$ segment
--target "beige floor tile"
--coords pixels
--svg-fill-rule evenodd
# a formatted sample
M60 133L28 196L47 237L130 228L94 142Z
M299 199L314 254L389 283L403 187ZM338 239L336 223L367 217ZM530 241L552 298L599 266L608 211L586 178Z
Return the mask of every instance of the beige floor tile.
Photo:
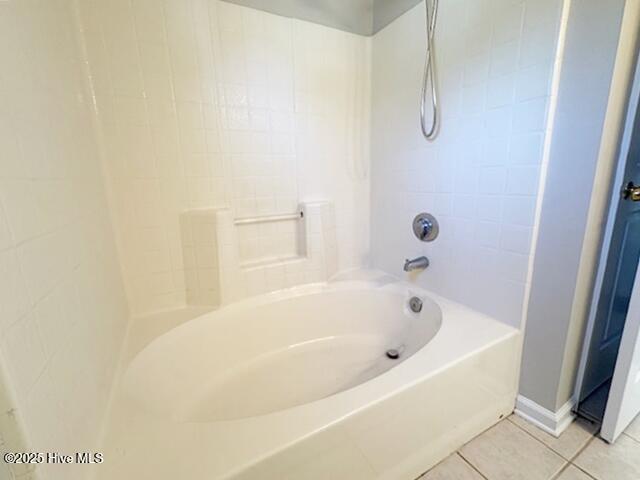
M625 434L626 434L638 441L640 441L640 414L627 428L625 432Z
M431 470L419 478L421 480L483 480L483 477L479 474L462 459L457 453L449 457Z
M545 432L517 415L511 415L508 419L541 441L550 448L565 458L570 459L578 453L590 440L597 429L597 424L592 423L582 419L578 419L571 424L563 433L559 438L557 438Z
M475 468L490 480L548 480L554 475L558 473L567 462L557 454L540 442L509 421L504 420L463 447L460 452Z
M640 443L630 437L622 434L612 446L600 439L594 439L578 457L574 461L575 464L598 480L636 480L640 479Z
M593 480L593 478L582 471L576 467L571 465L566 469L558 476L556 480Z

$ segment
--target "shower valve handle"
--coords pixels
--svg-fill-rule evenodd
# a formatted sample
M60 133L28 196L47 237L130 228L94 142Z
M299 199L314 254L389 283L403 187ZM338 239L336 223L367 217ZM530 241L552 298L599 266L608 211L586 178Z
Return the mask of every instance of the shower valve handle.
M421 213L416 216L413 221L412 226L414 234L419 240L426 242L431 242L438 236L439 230L439 226L437 221L433 215L426 213Z

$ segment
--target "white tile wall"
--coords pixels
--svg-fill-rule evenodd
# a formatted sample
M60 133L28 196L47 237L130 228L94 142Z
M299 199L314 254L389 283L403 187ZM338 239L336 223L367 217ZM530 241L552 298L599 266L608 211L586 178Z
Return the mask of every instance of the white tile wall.
M241 265L248 266L268 262L306 256L306 247L304 227L304 219L300 220L300 214L297 218L275 221L261 222L237 225L237 229L239 248L239 256Z
M513 325L520 322L539 178L561 2L556 0L451 0L441 3L436 35L437 63L442 116L442 131L434 143L428 143L421 137L418 120L419 95L424 55L424 5L415 7L375 36L373 41L372 162L372 254L374 265L401 276L404 258L425 254L432 260L429 270L409 279ZM421 244L413 235L410 227L413 217L422 210L434 213L441 223L441 235L433 244Z
M132 309L141 312L180 306L186 302L185 267L182 254L179 214L189 209L228 207L236 217L294 212L300 201L330 199L336 207L340 268L349 268L365 264L369 238L368 222L369 186L368 147L370 39L214 0L89 0L79 3L108 164L108 176L119 244Z
M229 224L230 215L219 214L218 219L221 230L228 233L219 235L217 243L219 247L218 254L223 261L220 269L221 303L226 304L238 299L298 285L325 281L338 272L338 248L334 206L328 202L305 202L298 207L304 216L296 221L299 238L299 250L295 256L276 258L270 257L264 258L259 262L245 262L240 251L241 244L238 240L240 228ZM273 225L279 222L267 222Z
M0 3L0 201L0 368L2 372L0 428L8 445L16 449L16 419L28 435L22 435L22 450L71 452L95 449L128 316L125 298L106 201L99 154L92 128L90 101L85 89L82 51L75 35L76 28L72 1L62 0L54 2L16 1ZM84 469L43 466L40 472L45 479L67 479L84 478ZM17 468L13 472L17 478L31 478L26 470Z
M189 305L205 305L216 306L220 304L220 288L218 248L217 240L218 240L216 209L201 209L187 212L181 215L181 233L185 273L186 300Z
M328 202L304 202L298 208L303 215L295 220L272 220L246 224L235 224L232 210L226 208L193 210L181 215L181 220L185 260L187 300L192 305L224 305L242 298L303 284L325 281L338 272L338 249L334 206ZM295 235L295 249L279 255L282 245L275 243L276 250L265 250L274 231L279 232L286 231ZM257 240L261 247L251 251L248 259L243 253L242 231L248 228L255 230ZM198 259L199 254L207 259Z

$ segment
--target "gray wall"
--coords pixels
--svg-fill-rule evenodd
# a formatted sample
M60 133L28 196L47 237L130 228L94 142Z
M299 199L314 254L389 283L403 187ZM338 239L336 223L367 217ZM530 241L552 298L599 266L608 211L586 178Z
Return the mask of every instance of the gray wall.
M624 4L624 0L581 0L572 2L567 30L566 45L562 65L558 102L543 200L538 241L535 255L531 294L528 310L521 375L520 394L551 411L556 411L571 398L588 310L583 302L576 302L576 288L601 138Z
M396 18L423 0L223 0L225 1L265 11L287 17L296 18L362 35L371 35L387 25Z
M412 8L423 0L373 0L373 18L372 33L376 33L390 23L395 19Z

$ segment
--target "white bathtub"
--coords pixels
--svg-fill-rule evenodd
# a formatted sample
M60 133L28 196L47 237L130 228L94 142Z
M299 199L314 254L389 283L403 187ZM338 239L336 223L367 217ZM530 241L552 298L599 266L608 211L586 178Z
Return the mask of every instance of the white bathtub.
M412 479L510 412L515 401L519 338L517 331L464 307L383 276L370 281L348 281L302 287L250 299L201 316L163 334L136 353L124 369L113 405L105 447L106 463L97 467L100 479L275 479ZM423 299L422 312L414 313L407 306L412 295ZM403 352L397 360L389 359L384 353L392 347Z

